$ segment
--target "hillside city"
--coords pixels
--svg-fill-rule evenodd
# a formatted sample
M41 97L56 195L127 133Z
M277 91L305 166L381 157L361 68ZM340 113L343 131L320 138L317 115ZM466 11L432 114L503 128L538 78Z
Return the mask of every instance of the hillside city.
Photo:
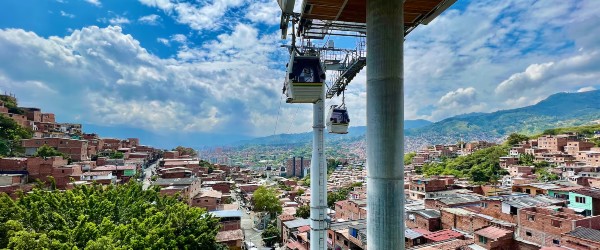
M302 149L294 146L248 147L216 147L199 151L181 146L169 151L143 145L138 138L108 138L92 133L85 133L81 124L56 122L55 114L44 113L42 108L19 107L16 96L1 95L0 112L3 149L0 160L0 191L17 200L41 190L77 190L85 186L120 186L138 182L143 190L156 190L159 196L173 197L193 208L200 208L217 218L219 226L214 236L215 244L231 249L309 249L310 173L311 160ZM426 146L405 155L405 245L412 249L600 249L600 125L550 129L534 136L512 134L500 143L481 141L461 142ZM328 218L327 243L329 249L367 249L366 240L367 195L365 155L361 142L354 142L342 147L327 149L327 188Z

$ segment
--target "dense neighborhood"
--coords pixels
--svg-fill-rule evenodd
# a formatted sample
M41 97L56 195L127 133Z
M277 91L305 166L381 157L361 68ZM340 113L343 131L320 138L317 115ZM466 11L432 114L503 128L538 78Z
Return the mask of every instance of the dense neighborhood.
M592 126L568 130L556 130L534 137L512 134L503 145L485 141L461 142L451 145L433 145L405 155L405 248L423 249L600 249L600 129ZM53 190L68 190L87 185L121 185L136 181L166 197L174 197L190 206L204 209L221 223L215 241L231 249L260 249L266 247L297 250L309 249L310 174L311 160L302 156L288 155L279 166L274 155L253 156L244 152L247 158L262 159L263 166L249 166L243 163L232 164L229 156L241 154L233 149L216 148L200 152L183 146L172 150L161 150L141 144L138 138L105 138L95 134L84 133L81 124L57 123L53 113L43 113L41 109L16 107L16 97L2 95L0 114L32 133L30 138L20 138L18 144L9 144L10 153L0 159L0 190L15 200L38 189ZM364 154L338 154L338 158L328 160L328 221L327 243L329 249L366 249L367 188L366 182L367 170Z

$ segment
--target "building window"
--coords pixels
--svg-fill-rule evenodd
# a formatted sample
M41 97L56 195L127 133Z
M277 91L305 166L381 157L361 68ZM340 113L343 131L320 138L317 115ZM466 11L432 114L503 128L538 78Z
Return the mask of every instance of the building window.
M530 236L531 238L532 234L530 231L529 231L526 231L526 236Z
M530 189L526 189L525 191L526 192L524 193L531 194L531 190Z
M578 203L585 203L586 201L585 202L585 197L581 197L577 196L576 198L575 196L575 201Z
M560 244L560 240L558 239L553 239L553 244L559 245Z
M556 220L552 220L551 222L552 226L557 227L561 227L561 221Z
M530 221L535 221L535 216L533 215L527 215L527 219Z
M348 246L348 241L346 240L344 240L344 245L347 246Z
M487 208L488 206L488 204L484 202L482 204L481 202L481 206L484 208Z
M479 242L483 244L487 244L488 239L485 237L480 235L479 238Z

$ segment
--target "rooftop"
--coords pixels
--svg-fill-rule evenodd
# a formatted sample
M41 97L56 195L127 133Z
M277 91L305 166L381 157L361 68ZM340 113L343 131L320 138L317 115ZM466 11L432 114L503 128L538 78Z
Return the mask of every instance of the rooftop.
M490 226L485 228L484 228L475 232L475 234L477 234L483 236L487 238L494 239L498 239L505 236L505 235L510 234L513 232L505 229L503 229L496 227Z
M302 226L305 226L310 224L310 220L309 219L305 219L301 218L300 219L290 220L292 221L283 222L284 225L288 228L298 228Z
M594 188L582 188L584 189L572 190L571 192L587 196L597 199L600 199L600 189Z
M175 185L186 186L190 185L194 182L200 180L197 178L174 178L170 179L160 178L153 182L154 185L163 186L171 186Z
M217 233L216 237L216 241L219 242L225 242L229 241L242 240L244 239L244 235L242 230L240 229L236 229L238 230L221 231Z
M460 233L449 229L445 229L447 230L444 230L433 232L429 234L424 235L424 237L435 242L448 240L453 238L457 238L462 236L464 235Z
M577 227L577 228L566 234L577 238L579 238L597 242L600 242L600 230L598 230L587 228L581 227Z
M239 210L219 210L217 211L211 211L210 213L214 216L218 218L233 217L242 217L242 212Z
M414 239L418 238L423 236L424 235L420 233L411 229L407 228L405 230L405 238Z

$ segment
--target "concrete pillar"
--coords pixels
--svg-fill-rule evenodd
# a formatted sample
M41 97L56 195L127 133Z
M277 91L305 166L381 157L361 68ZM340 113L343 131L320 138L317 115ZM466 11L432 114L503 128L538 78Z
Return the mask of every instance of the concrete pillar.
M404 221L403 140L404 109L403 86L403 48L404 34L403 11L403 0L367 0L367 144L367 164L368 168L367 183L367 247L371 250L404 249L405 245L404 235L405 231Z
M310 250L327 250L326 238L327 226L326 220L327 212L327 194L326 190L327 176L324 149L324 130L325 126L324 122L325 96L324 90L321 99L313 105L313 147L311 163L310 176L311 199L310 200Z

